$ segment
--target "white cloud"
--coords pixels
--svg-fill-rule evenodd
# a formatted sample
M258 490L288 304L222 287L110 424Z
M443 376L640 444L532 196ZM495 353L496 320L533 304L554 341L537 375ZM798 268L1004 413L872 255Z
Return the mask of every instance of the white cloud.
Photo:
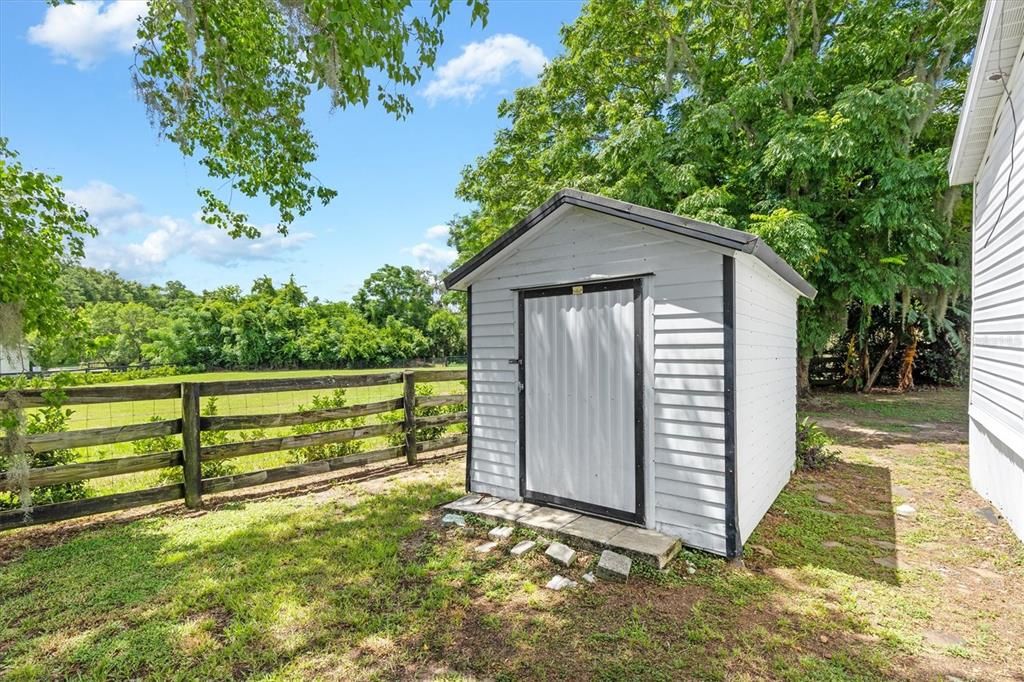
M425 233L425 238L429 240L440 239L447 239L449 235L449 226L445 224L439 224L429 228Z
M471 43L465 46L461 54L442 65L424 91L424 95L432 104L440 99L463 99L471 102L484 87L500 83L509 71L516 69L527 78L535 78L547 63L547 59L540 48L519 36L511 34L499 34L480 42Z
M413 246L402 249L403 253L409 253L417 260L418 266L436 272L441 272L457 258L457 251L438 244L439 240L447 240L449 233L449 226L444 224L437 224L427 229L424 234L426 240Z
M144 227L151 219L142 212L140 203L137 198L105 182L94 180L80 188L68 190L65 193L69 201L85 209L88 213L91 222L107 234L131 229Z
M457 252L453 249L443 247L439 247L433 244L424 242L408 248L404 250L409 253L417 260L419 267L428 269L434 272L439 272L443 270L454 261L457 256Z
M84 70L93 67L113 52L130 52L136 40L138 17L148 12L148 3L143 0L115 0L111 2L102 2L98 0L79 0L73 4L60 4L48 8L42 23L29 27L27 36L30 43L48 48L57 63L73 62L77 68Z
M66 191L67 195L90 211L90 221L99 229L99 235L86 243L86 265L102 269L113 269L125 276L149 280L162 273L168 261L183 255L208 263L231 267L245 261L282 259L287 252L295 250L314 236L308 232L293 232L287 236L279 235L273 226L266 227L258 239L233 239L224 231L201 222L197 213L187 218L147 214L135 197L101 181L92 181L82 188Z

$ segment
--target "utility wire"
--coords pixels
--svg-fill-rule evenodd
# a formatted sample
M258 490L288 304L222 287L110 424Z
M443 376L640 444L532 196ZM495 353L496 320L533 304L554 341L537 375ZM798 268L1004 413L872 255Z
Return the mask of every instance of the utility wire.
M1011 135L1011 141L1009 153L1009 159L1010 163L1004 195L995 221L989 232L982 249L987 248L994 235L1001 221L1009 195L1014 168L1017 132L1018 124L1013 99L1006 83L1008 76L1000 67L999 73L989 77L992 80L998 80L1001 85L1009 106L1013 125ZM998 49L1001 57L1003 38L1003 16L1005 12L1005 5L1000 8L999 45Z

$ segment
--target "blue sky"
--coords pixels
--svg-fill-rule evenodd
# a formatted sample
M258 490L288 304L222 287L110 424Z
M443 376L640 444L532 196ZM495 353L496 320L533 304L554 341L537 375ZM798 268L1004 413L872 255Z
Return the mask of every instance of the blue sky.
M102 236L88 244L86 264L116 269L125 276L153 283L177 278L196 290L237 283L246 289L257 276L267 273L279 282L292 274L314 295L333 300L350 298L368 274L385 263L441 268L452 255L442 225L467 207L453 196L461 168L488 149L499 125L496 105L516 88L533 83L542 64L560 52L559 29L578 15L581 3L575 0L492 0L488 26L470 26L468 12L457 0L435 70L411 91L415 113L399 122L375 105L330 113L322 95L311 98L308 120L320 147L313 173L340 194L328 207L319 207L295 223L288 239L281 239L271 227L258 242L234 241L198 223L195 189L208 181L200 167L157 136L133 90L129 72L135 17L146 8L141 0L86 2L52 8L40 0L5 0L0 3L0 136L8 137L24 165L62 176L67 194L88 209ZM276 213L261 201L243 204L255 225L272 224Z

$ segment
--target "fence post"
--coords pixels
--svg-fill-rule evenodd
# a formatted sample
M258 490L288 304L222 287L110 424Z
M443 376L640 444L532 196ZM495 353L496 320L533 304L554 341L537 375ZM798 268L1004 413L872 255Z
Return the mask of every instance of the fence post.
M182 412L182 434L183 470L185 497L185 505L189 508L197 508L201 506L201 490L200 429L199 386L195 383L181 383Z
M416 421L415 414L416 395L415 390L415 373L406 369L403 373L403 398L404 414L405 448L408 465L414 465L417 459Z

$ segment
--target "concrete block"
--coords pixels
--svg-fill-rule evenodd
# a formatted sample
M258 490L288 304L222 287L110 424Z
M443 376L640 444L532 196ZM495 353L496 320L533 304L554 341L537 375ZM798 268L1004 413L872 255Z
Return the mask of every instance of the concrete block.
M636 554L659 569L664 568L680 549L681 543L678 538L668 536L653 530L631 527L626 527L610 539L609 544L617 549Z
M630 574L632 561L629 557L609 550L604 550L601 555L595 572L597 576L603 579L618 582L626 582Z
M469 513L478 513L492 506L498 502L499 498L488 496L483 496L474 494L470 494L443 506L443 508L448 510Z
M488 532L488 536L495 541L501 541L509 539L512 535L514 531L513 527L507 526L499 526L494 528L493 528Z
M557 591L568 588L574 587L578 584L570 579L556 574L545 586L547 589Z
M556 531L571 522L579 518L581 514L558 509L541 507L533 512L519 518L518 522L527 527L537 530Z
M535 541L528 540L517 543L510 551L510 555L517 557L520 557L525 555L532 551L536 545Z
M442 525L452 525L460 527L466 527L466 522L464 517L458 514L448 513L441 518Z
M515 521L520 518L539 509L538 505L526 502L507 500L498 500L497 502L479 511L479 515L497 520L510 521Z
M576 558L576 551L569 547L559 542L553 542L548 547L545 553L552 561L566 567L570 566Z
M899 516L904 517L911 517L915 515L917 510L914 506L905 503L900 505L896 507L895 511Z
M581 540L591 545L606 545L610 539L625 528L623 524L607 520L584 516L580 517L568 523L558 530L560 534Z

